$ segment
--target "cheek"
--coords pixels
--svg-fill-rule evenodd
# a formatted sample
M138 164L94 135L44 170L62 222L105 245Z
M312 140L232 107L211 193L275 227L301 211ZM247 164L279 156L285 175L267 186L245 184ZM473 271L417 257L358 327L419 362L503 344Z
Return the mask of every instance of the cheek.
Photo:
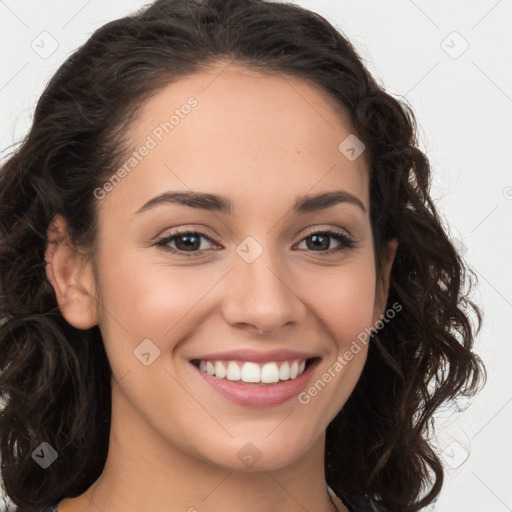
M298 401L308 412L315 430L324 429L346 403L358 381L366 361L369 337L369 329L373 324L375 293L375 275L372 259L368 258L363 260L353 261L330 275L320 272L312 276L316 288L311 293L311 305L314 305L314 314L320 324L319 328L326 339L330 338L332 350L318 371L318 378L298 396Z
M364 261L338 269L334 272L327 273L320 270L314 275L312 281L316 284L311 289L309 293L311 297L310 304L314 305L314 313L337 343L339 351L344 351L359 334L373 325L373 320L375 308L375 273L372 260L368 259L367 265Z
M206 266L177 266L171 267L164 264L149 264L127 254L118 258L110 255L104 259L100 281L101 285L103 303L108 306L104 312L101 325L105 340L112 339L125 338L128 332L132 340L152 339L159 347L163 343L172 344L172 339L177 339L181 329L192 321L202 299L219 280L219 276ZM168 350L171 346L160 347Z

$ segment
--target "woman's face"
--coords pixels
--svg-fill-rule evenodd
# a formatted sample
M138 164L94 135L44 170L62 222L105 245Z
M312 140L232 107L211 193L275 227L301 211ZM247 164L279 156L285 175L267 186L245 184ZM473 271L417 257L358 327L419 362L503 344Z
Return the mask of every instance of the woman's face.
M369 178L364 155L350 138L339 148L352 131L347 117L339 112L326 94L296 78L264 76L237 66L218 65L209 73L196 74L171 85L149 99L129 135L135 158L98 193L99 225L95 284L103 305L95 310L116 382L113 387L113 429L146 433L140 443L155 438L189 455L228 468L278 469L290 464L323 441L322 433L349 397L361 373L368 352L357 336L371 328L384 312L386 298L377 281L369 209ZM309 360L301 377L288 379L303 369L302 360ZM246 380L271 382L240 382L240 372Z

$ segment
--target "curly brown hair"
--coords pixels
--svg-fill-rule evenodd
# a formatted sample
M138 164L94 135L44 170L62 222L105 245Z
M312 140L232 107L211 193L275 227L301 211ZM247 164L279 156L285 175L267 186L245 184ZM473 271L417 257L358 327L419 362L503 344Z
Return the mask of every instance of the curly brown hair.
M443 484L443 463L430 441L431 421L436 408L458 396L472 396L485 378L485 366L472 349L481 321L480 309L468 298L474 278L452 243L429 194L431 172L426 155L418 148L415 115L405 102L391 97L368 72L350 42L321 16L297 5L258 0L159 0L134 14L104 25L58 69L39 99L30 132L0 170L0 395L4 404L0 416L2 478L6 494L22 510L33 510L85 492L102 473L108 451L112 374L98 327L80 331L66 322L60 313L53 288L44 273L49 224L58 213L66 219L73 242L94 252L97 225L95 191L125 160L128 151L125 136L145 101L163 87L224 58L265 73L298 77L322 88L348 112L358 137L365 143L370 172L370 211L377 265L383 260L386 243L395 237L399 243L391 274L388 304L399 303L404 310L391 322L372 335L366 365L350 398L327 428L325 466L327 484L347 502L364 495L378 507L396 512L416 511L435 500ZM50 468L44 470L31 459L32 451L45 440L60 454Z

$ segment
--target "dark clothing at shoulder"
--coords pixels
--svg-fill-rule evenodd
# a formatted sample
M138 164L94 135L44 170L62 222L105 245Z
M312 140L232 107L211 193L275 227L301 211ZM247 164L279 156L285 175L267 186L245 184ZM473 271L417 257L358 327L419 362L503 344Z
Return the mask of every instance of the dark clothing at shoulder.
M344 501L345 505L346 505L350 512L389 512L388 510L380 507L377 507L370 502L368 498L362 497L356 497L349 501Z
M18 507L12 503L8 504L4 502L4 504L0 507L0 511L3 512L27 512L27 509ZM39 512L58 512L57 508L54 506L47 506L45 507L41 508L37 511ZM33 510L35 509L31 508L31 512L35 511Z

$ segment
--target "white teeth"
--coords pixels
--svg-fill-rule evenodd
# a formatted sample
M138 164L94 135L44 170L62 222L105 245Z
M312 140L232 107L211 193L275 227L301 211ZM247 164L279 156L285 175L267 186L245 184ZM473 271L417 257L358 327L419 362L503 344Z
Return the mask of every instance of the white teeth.
M223 378L225 378L227 374L227 371L225 366L219 361L217 361L214 368L216 377Z
M206 370L209 375L215 375L215 370L213 365L209 360L206 364Z
M245 362L242 367L241 376L241 380L245 382L260 382L260 370L258 364L251 362Z
M254 362L220 361L205 361L201 360L199 363L199 369L203 372L215 377L235 381L241 381L249 383L275 383L281 381L291 380L295 379L305 371L306 360L293 360L281 362L269 362L261 365Z
M282 380L288 380L290 377L290 366L288 362L284 362L281 366L279 370L279 379Z
M279 368L275 362L273 362L264 364L261 370L261 383L274 383L279 381Z
M241 379L241 372L240 368L235 361L231 361L228 363L226 379L233 381L237 381Z
M290 379L294 379L297 377L298 373L298 369L299 365L297 361L294 361L291 366L290 369Z

